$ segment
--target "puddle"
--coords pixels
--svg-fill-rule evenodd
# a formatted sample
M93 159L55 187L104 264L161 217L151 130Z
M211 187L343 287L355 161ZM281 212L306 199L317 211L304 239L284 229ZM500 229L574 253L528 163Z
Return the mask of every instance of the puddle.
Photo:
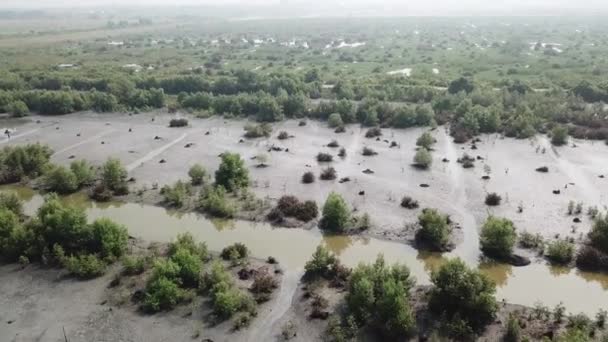
M86 194L80 193L64 197L66 203L84 208L91 220L101 217L107 217L127 226L131 235L150 241L169 241L181 233L190 232L198 239L206 242L210 249L217 251L232 243L243 242L249 247L255 257L263 258L274 256L288 271L302 271L305 263L319 244L324 244L335 253L349 266L354 266L361 262L370 262L380 253L384 255L387 261L405 263L420 284L429 284L429 272L440 266L450 254L443 256L434 253L420 252L407 245L364 237L325 236L317 230L285 229L273 228L267 224L237 221L209 220L196 213L181 213L154 206L118 202L96 203L89 201ZM536 263L526 267L519 268L492 262L479 264L479 268L498 284L497 297L512 303L532 306L539 301L551 308L562 301L570 313L584 312L592 316L601 308L608 307L608 275L582 272L575 269L564 269ZM16 192L25 203L25 209L28 214L34 214L44 198L31 189L18 186L1 186L0 190ZM453 252L458 255L464 254L469 264L477 265L476 261L470 260L469 255L476 255L471 251L457 251Z

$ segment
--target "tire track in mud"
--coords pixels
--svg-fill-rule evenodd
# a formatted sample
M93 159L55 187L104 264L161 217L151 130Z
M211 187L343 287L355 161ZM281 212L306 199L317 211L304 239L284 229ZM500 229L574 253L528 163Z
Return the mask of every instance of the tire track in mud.
M129 164L126 168L129 173L146 162L152 159L183 140L188 136L188 133L184 133L179 137L155 150L148 153L143 157Z
M61 154L78 147L98 139L103 137L115 131L116 130L110 130L103 132L92 137L66 147L60 150L55 152L53 155L54 156Z
M11 136L11 138L6 138L0 141L0 144L4 144L10 142L15 139L30 135L39 131L42 128L38 128L27 131L23 132L23 133Z
M580 192L591 205L600 205L602 195L592 184L582 170L582 168L575 165L567 159L562 156L558 152L549 141L547 137L543 136L539 138L539 144L547 150L550 151L550 155L556 163L560 172L566 175L570 181L575 186L581 190Z
M281 319L291 308L294 296L303 274L301 271L286 271L283 275L283 277L279 292L274 304L269 313L264 317L257 317L256 321L260 323L257 325L252 325L248 335L244 341L250 342L271 341L275 340L280 328L276 326Z

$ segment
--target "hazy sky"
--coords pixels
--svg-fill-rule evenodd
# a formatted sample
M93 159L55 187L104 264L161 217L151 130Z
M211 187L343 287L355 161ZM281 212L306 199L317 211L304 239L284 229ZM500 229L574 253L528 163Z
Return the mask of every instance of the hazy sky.
M588 14L605 14L608 9L608 0L282 0L282 1L294 6L301 5L309 9L322 8L341 8L352 11L372 9L381 10L389 12L395 10L399 13L408 12L428 14L439 11L443 15L452 10L460 14L470 12L471 14L496 11L503 12L527 12L540 15L554 13L559 10L565 14L569 14L568 10L583 11ZM160 6L224 5L272 5L279 6L281 0L0 0L0 8L20 7L35 8L53 7L122 6L144 6L149 5Z

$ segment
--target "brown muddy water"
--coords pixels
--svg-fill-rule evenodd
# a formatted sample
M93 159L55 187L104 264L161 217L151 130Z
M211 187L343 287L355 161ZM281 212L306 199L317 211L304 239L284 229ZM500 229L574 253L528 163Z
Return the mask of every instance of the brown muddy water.
M599 309L608 307L608 275L582 272L577 270L553 267L537 262L525 267L514 267L502 264L478 262L479 253L461 249L471 247L463 243L452 253L442 255L420 252L405 244L362 237L338 236L326 236L317 230L285 229L273 228L267 224L242 221L214 221L194 213L180 213L154 206L131 203L96 203L89 200L85 194L76 194L63 198L66 203L84 208L91 220L101 217L107 217L127 226L131 235L149 241L165 242L174 239L177 234L188 232L207 244L211 250L220 250L230 244L237 242L245 243L255 257L264 258L274 255L288 272L301 272L304 265L319 244L323 244L336 253L347 266L354 266L361 262L370 262L382 253L387 261L405 263L411 270L419 284L429 284L429 272L440 265L450 256L461 256L469 265L477 266L498 284L497 297L511 303L532 306L539 303L552 307L562 302L571 313L584 312L593 316ZM43 197L31 189L18 186L2 186L0 190L16 192L25 202L26 213L32 215L43 201Z

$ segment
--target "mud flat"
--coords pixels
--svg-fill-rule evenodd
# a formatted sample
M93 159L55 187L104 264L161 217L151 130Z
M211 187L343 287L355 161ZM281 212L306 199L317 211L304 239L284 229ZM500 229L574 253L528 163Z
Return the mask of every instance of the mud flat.
M563 302L569 312L584 312L593 316L598 309L608 307L608 276L547 266L542 259L536 259L530 267L516 267L479 261L478 229L489 214L507 217L514 221L518 229L540 234L549 239L557 235L578 239L590 229L591 221L584 213L578 216L582 222L577 224L565 211L570 200L605 209L608 191L607 179L598 177L608 172L608 150L603 144L578 141L569 146L553 149L544 137L527 140L504 139L497 135L484 136L476 144L455 145L442 126L431 132L436 139L433 165L428 172L411 167L416 139L424 129L384 130L379 140L365 138L365 129L349 125L345 133L336 134L323 123L311 121L301 128L296 120L275 124L272 138L247 140L242 138L245 122L219 119L190 119L190 127L169 129L168 122L173 116L163 113L149 113L136 115L80 113L61 117L30 117L31 121L11 124L17 130L10 140L0 140L2 146L37 142L49 144L56 152L52 161L68 165L72 156L100 164L109 157L119 157L136 180L132 189L168 184L186 178L189 166L199 162L212 172L220 165L218 155L227 151L240 153L249 165L256 196L274 199L289 194L323 203L329 191L340 192L358 213L368 212L374 227L363 236L326 236L317 229L276 229L266 224L242 221L210 221L197 214L178 212L147 204L114 202L99 204L88 201L83 193L69 196L64 200L86 207L90 219L104 216L126 225L132 235L147 241L169 241L179 233L190 232L217 251L234 242L244 242L257 258L276 257L285 271L282 289L267 316L259 316L251 328L252 335L262 339L279 333L281 319L290 310L303 266L319 244L325 244L349 266L372 260L381 252L388 261L406 263L421 286L429 283L429 272L450 256L460 256L470 265L477 266L498 284L497 297L511 303L532 306L539 301L551 307ZM20 271L14 266L2 266L2 284L9 284L2 301L0 336L16 336L36 325L35 334L59 340L63 337L53 320L73 324L73 330L82 331L83 341L100 336L86 330L87 319L102 322L96 315L111 315L108 325L124 327L125 335L106 335L135 341L134 336L177 337L191 335L182 328L193 321L171 316L132 317L126 313L99 307L99 300L107 283L103 278L89 282L59 282L51 271L32 268ZM442 256L418 251L405 242L408 233L406 227L415 223L420 210L406 210L399 205L404 194L420 201L420 208L433 207L450 215L461 228L462 239L455 250ZM349 177L351 182L321 181L306 185L299 180L305 171L318 172L329 164L337 170L338 178ZM27 202L27 209L31 214L40 204L43 197L30 190L18 187L3 187L18 192ZM487 192L497 192L503 199L501 206L489 208L483 203ZM255 168L251 158L261 153L269 154L269 168ZM474 168L465 169L455 161L466 152L476 159ZM319 151L334 154L334 163L320 165L314 158ZM347 150L346 158L337 158L337 149L325 146L334 138ZM364 146L372 147L379 155L367 157L360 154ZM295 137L280 141L275 137L283 129ZM16 311L21 325L7 324ZM244 335L229 335L232 340L248 340ZM548 166L549 173L535 172L539 166ZM282 147L282 152L268 152L272 146ZM60 302L66 309L56 310L55 304ZM43 316L29 316L27 309ZM23 303L25 295L34 299ZM366 169L374 170L371 174L362 173ZM398 147L389 147L394 140Z

